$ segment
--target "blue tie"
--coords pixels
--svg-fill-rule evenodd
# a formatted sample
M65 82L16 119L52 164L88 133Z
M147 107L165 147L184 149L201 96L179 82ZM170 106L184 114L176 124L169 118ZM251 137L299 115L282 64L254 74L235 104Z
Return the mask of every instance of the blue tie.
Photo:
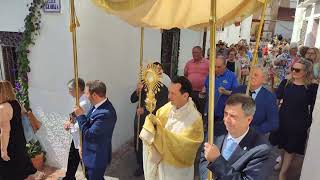
M222 156L227 160L228 160L233 152L236 148L237 147L237 143L231 138L228 138L224 148L222 152Z

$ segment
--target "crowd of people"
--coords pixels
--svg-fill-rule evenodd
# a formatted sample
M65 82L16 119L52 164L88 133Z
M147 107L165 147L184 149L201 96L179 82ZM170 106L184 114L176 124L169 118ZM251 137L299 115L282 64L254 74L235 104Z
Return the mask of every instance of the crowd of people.
M296 43L289 43L275 39L269 42L265 42L259 47L257 63L252 66L253 56L253 46L242 40L238 43L229 46L220 40L217 45L217 55L215 63L215 88L212 92L214 93L214 110L208 108L209 84L209 52L207 57L203 57L203 49L196 45L192 50L192 59L186 63L184 71L184 78L190 82L192 88L190 92L183 90L184 84L180 84L180 90L179 95L190 97L195 105L203 120L204 142L207 142L208 111L214 112L214 126L215 144L204 143L200 148L201 152L199 164L195 164L199 169L201 179L206 179L208 170L212 171L217 179L233 178L244 179L266 179L272 171L280 169L279 180L285 180L288 176L288 170L296 154L304 155L309 129L312 122L312 113L320 78L319 71L320 57L318 48L301 46ZM183 166L178 170L173 171L162 168L155 173L160 176L150 175L149 162L145 160L140 160L135 176L145 175L146 179L167 179L171 177L175 179L194 179L191 175L187 177L181 171L194 166ZM183 107L172 106L168 116L160 117L159 113L168 105L161 107L164 102L160 103L154 113L161 123L155 123L150 116L144 115L139 129L143 131L147 120L153 122L156 128L148 131L156 137L164 135L157 135L159 129L164 128L169 131L168 122L179 109L183 112ZM158 151L164 163L174 166L172 154L167 151L160 151L153 140L146 143L150 151ZM169 97L168 102L174 105L174 98L170 95L172 83L168 88ZM138 159L150 157L141 150L137 154ZM195 156L195 154L185 154L181 159ZM177 120L176 128L180 129L180 122L185 120ZM281 153L277 158L275 153L277 147ZM170 147L168 143L162 141L161 148L166 145ZM247 86L249 90L249 96L241 95L246 93ZM181 134L177 134L186 139L190 138ZM167 156L171 157L172 161L166 161ZM229 149L229 139L233 140ZM192 168L186 172L193 172ZM180 138L175 141L182 141ZM162 98L157 96L157 100ZM194 126L189 124L189 128Z
M130 99L133 104L139 101L134 118L134 143L136 154L137 168L133 175L140 176L144 174L145 180L167 180L171 179L180 180L194 180L194 168L199 168L201 180L207 179L209 170L214 173L216 179L267 179L273 169L280 168L279 180L287 180L288 170L296 154L304 154L309 131L312 121L312 113L315 102L320 76L320 56L318 48L301 46L296 43L274 40L270 42L263 42L258 53L258 63L252 66L253 56L252 46L242 39L238 44L234 44L229 46L220 40L217 45L217 55L215 63L215 89L210 91L209 80L209 64L208 57L203 57L203 49L196 45L192 50L192 58L186 63L183 76L178 76L171 79L164 72L162 65L158 61L154 63L161 78L162 87L155 97L157 101L152 115L147 111L146 104L147 97L144 85L139 82ZM106 85L99 80L86 82L79 77L78 83L80 102L79 106L74 108L69 119L64 125L65 131L70 131L72 139L69 153L67 171L64 180L74 180L78 166L81 161L88 180L102 180L106 169L111 162L112 142L112 135L117 119L116 111L106 94ZM0 81L0 140L1 148L0 171L0 180L21 180L36 172L27 156L25 146L26 142L23 132L21 116L21 107L16 99L11 84L7 81ZM214 144L208 144L208 112L214 112ZM74 79L68 82L69 95L76 98L76 84ZM214 109L210 109L208 105L209 92L214 93ZM281 156L276 157L274 151L277 146L282 152ZM249 94L245 95L248 87Z
M250 124L262 133L270 133L270 140L271 144L276 145L283 150L283 156L282 161L278 158L279 163L275 168L281 168L280 172L279 179L285 179L290 165L291 164L295 154L304 154L307 139L309 130L312 120L312 115L313 107L315 102L318 85L320 81L320 52L318 48L299 45L295 42L291 43L284 41L280 41L276 38L269 42L263 42L259 50L259 68L265 75L265 79L260 79L258 85L252 88L257 81L255 68L253 71L252 81L250 85L250 90L255 90L255 94L251 95L255 100L257 108L255 115L257 118ZM237 48L232 45L228 49L224 43L220 42L220 49L217 51L226 58L227 64L227 69L234 72L238 78L240 84L247 84L240 80L243 75L249 74L240 69L240 74L228 65L231 59L232 67L240 66L239 69L247 65L241 65L243 55L240 55L241 47L246 50L247 59L253 60L250 57L250 47L243 41L237 44ZM277 100L276 106L271 96L266 94L259 96L261 93L259 87L266 89L273 93ZM241 86L232 90L233 93L240 92ZM269 115L269 121L260 122L260 127L256 125L265 118L266 120ZM264 111L267 111L264 116L257 117ZM238 50L238 58L232 54ZM223 52L228 52L228 56L224 56ZM239 61L238 65L235 65L234 61ZM267 102L267 105L262 106L263 102ZM222 104L217 104L218 108ZM222 86L215 84L219 87Z

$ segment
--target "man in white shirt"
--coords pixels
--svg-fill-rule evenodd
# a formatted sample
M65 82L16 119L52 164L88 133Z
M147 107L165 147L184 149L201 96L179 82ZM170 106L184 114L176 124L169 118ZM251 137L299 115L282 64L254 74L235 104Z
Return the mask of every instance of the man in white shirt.
M171 83L171 81L170 77L166 74L164 73L164 69L162 64L158 62L154 62L153 64L157 66L158 71L160 75L161 80L160 78L160 80L163 85L166 86L167 89Z
M79 150L80 146L79 126L77 122L78 121L74 121L73 113L70 114L70 118L69 120L65 122L64 127L66 131L70 131L72 137L72 141L69 152L67 171L65 176L62 180L76 180L75 176L80 160ZM78 79L79 93L80 101L80 105L85 111L85 113L89 113L87 112L89 111L91 106L90 102L84 94L85 84L84 80L80 78ZM69 93L74 99L74 101L76 97L75 86L75 80L73 79L68 82L67 86L68 86Z
M156 116L151 114L147 116L142 131L141 129L140 137L143 141L143 157L144 175L146 180L194 180L194 163L198 149L203 140L203 124L201 115L197 110L190 96L192 92L192 86L188 79L182 76L173 79L169 87L169 93L168 97L170 102L160 108L156 113Z

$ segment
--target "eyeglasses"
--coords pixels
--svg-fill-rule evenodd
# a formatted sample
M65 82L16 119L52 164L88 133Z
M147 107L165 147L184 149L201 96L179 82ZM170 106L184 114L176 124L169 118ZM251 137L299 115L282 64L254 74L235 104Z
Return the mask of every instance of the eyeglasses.
M294 70L297 74L298 73L303 69L299 69L297 68L291 67L291 71L293 72Z

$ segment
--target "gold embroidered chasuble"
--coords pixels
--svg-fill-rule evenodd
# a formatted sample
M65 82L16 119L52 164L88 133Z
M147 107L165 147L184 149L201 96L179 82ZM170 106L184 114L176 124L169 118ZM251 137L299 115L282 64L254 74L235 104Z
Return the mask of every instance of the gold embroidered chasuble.
M201 115L197 110L193 102L190 98L187 104L177 110L170 102L159 109L155 115L150 115L146 117L145 123L139 137L143 140L143 150L144 166L145 180L167 180L171 179L180 180L193 180L194 172L194 162L199 147L203 140L203 124Z

